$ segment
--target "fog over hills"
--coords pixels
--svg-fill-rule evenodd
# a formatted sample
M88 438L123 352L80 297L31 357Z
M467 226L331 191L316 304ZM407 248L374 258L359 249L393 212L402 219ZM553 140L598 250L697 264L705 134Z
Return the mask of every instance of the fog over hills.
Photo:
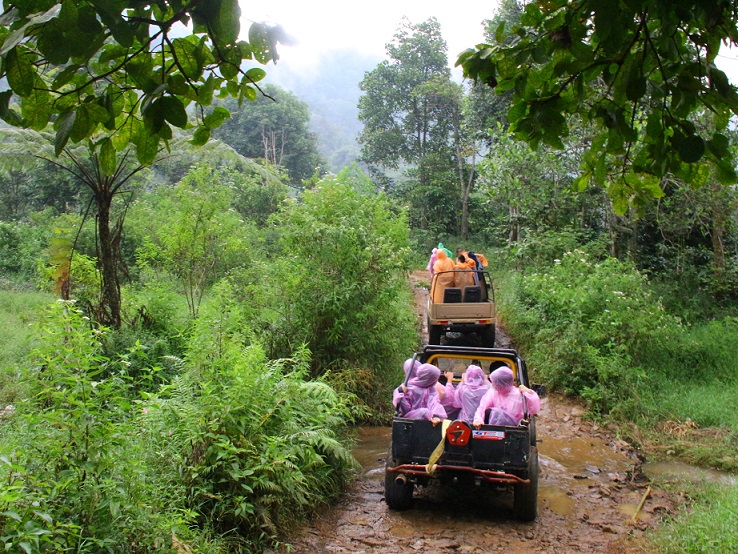
M268 67L265 82L272 83L292 92L309 106L312 113L311 128L318 135L321 152L329 162L328 170L336 172L357 158L359 150L356 138L362 127L358 119L358 101L360 94L359 84L365 73L375 68L382 58L377 57L354 50L330 50L323 55L318 63L300 66L286 61L281 61Z

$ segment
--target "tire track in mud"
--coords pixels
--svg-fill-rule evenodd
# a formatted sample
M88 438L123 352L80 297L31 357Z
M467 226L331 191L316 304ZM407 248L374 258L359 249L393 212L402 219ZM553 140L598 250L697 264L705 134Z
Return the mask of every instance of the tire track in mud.
M295 553L447 553L451 552L470 553L503 552L508 553L621 553L628 550L628 539L659 523L664 515L674 511L677 499L674 495L653 488L638 517L632 518L648 486L641 474L638 453L625 442L615 439L615 429L604 428L584 419L585 409L557 395L542 398L542 409L537 421L539 443L539 515L533 523L521 523L512 518L512 493L508 490L462 491L434 486L416 492L413 508L405 513L388 510L383 496L384 462L390 440L390 427L359 428L355 453L363 469L344 496L292 539L289 551ZM420 322L426 338L425 311L428 290L416 285L414 289ZM497 346L510 347L511 341L502 328L498 327ZM424 272L415 272L411 278L414 285L427 279Z

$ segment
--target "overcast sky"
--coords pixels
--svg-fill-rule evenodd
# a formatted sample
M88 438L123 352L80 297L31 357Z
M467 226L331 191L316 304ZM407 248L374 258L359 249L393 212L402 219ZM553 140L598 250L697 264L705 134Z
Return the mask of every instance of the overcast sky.
M367 1L335 0L272 0L269 2L242 4L242 27L247 29L251 21L267 21L281 24L297 41L294 47L279 46L280 64L315 64L323 52L333 49L351 49L385 58L385 44L390 42L403 17L407 16L411 23L419 23L435 15L441 26L442 37L446 40L451 66L459 53L483 40L482 20L493 17L497 0L457 3L452 1L436 2L416 0L371 0Z

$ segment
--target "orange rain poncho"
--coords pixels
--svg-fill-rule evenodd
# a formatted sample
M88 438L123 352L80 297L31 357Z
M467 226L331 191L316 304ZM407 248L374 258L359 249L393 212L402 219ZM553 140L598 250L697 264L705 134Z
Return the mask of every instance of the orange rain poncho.
M434 276L434 281L432 293L433 303L443 303L444 294L445 288L454 286L454 273L451 271L455 269L455 263L451 260L443 249L437 250L438 259L433 266ZM448 271L450 273L438 273Z
M458 262L454 268L458 270L455 274L455 286L463 289L465 286L474 286L475 283L473 270L476 269L476 263L472 260L467 258L464 262Z

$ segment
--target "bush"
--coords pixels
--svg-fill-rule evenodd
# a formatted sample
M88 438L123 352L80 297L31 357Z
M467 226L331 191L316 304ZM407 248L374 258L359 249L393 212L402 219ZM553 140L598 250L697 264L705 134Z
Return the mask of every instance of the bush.
M33 379L34 400L20 403L3 439L0 477L9 485L0 499L0 534L7 550L15 551L98 552L102 550L134 552L149 552L151 544L166 544L170 541L168 527L183 518L173 513L163 514L154 498L146 498L138 447L132 439L135 427L131 425L131 404L126 392L130 380L123 367L101 356L101 332L90 328L89 323L73 303L60 301L53 306L49 315L42 323L43 337L35 357L39 364L29 377Z
M683 333L679 322L665 313L660 303L649 294L646 280L630 265L611 258L597 262L583 250L574 250L555 260L552 267L514 279L515 286L501 295L499 307L502 319L510 325L511 331L529 351L528 356L538 375L554 387L583 396L597 412L607 413L617 406L621 409L638 400L638 391L650 383L652 363L648 354L663 351L671 337ZM506 299L511 294L514 300Z
M389 391L407 354L418 341L412 297L406 279L408 252L408 229L404 214L395 212L385 196L350 182L343 182L340 175L320 182L315 189L303 192L300 203L292 203L281 212L277 219L282 229L281 250L276 260L269 260L270 273L265 272L260 293L255 298L273 298L274 315L268 343L274 344L276 356L283 356L297 344L306 343L313 355L312 373L316 376L330 370L361 367L372 368L377 377L375 386Z
M106 357L104 346L116 343L108 331L94 328L73 302L56 302L42 323L42 338L34 356L35 366L22 375L32 389L10 417L4 415L0 451L0 543L13 552L180 552L188 548L198 552L252 552L277 543L280 535L340 492L350 475L354 464L344 432L353 412L353 395L335 392L325 381L309 381L309 351L299 350L292 358L269 362L259 344L252 344L241 316L240 303L233 300L229 287L223 284L196 324L175 377L155 394L156 368L146 368L140 344Z
M190 344L186 371L170 385L145 403L141 424L146 430L149 468L158 468L157 478L170 496L179 496L188 509L199 514L198 520L204 525L211 525L217 533L239 533L244 549L252 552L271 544L319 506L337 495L350 475L354 462L343 433L351 420L351 396L338 394L323 381L309 381L309 353L303 349L289 359L269 361L259 345L248 345L238 305L219 296L198 322Z

